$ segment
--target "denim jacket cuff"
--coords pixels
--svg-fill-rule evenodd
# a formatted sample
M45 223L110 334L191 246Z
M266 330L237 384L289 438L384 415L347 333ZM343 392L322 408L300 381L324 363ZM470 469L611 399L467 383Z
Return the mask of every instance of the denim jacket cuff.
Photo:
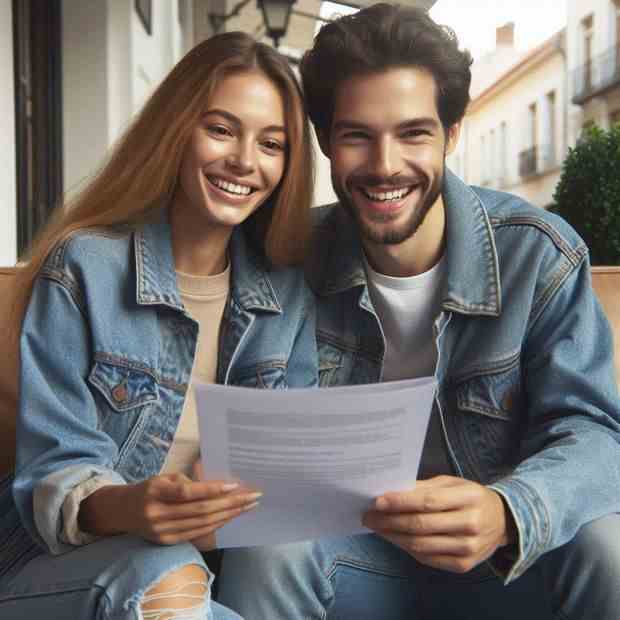
M514 478L505 478L487 486L501 496L511 513L517 530L517 543L498 550L490 561L491 567L503 578L505 586L522 575L546 550L546 545L549 538L549 520L543 504L537 493L528 485L521 480Z
M34 520L37 532L47 551L53 555L57 555L74 547L63 540L64 527L63 520L63 510L66 498L76 487L98 476L106 476L109 484L125 484L125 480L117 473L100 465L93 464L72 466L54 472L46 477L35 487L33 495L33 504Z
M117 477L113 477L107 474L101 474L86 480L73 488L71 492L67 494L62 506L62 518L63 528L60 534L60 541L76 546L92 543L100 537L81 530L78 521L79 510L82 501L104 486L117 485L118 483Z

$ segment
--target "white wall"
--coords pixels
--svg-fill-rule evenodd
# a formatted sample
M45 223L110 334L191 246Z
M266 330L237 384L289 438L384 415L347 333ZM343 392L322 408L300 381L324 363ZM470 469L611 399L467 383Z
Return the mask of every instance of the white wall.
M4 86L0 90L0 266L9 266L15 264L17 257L16 184L14 93L12 17L12 2L0 2L0 83Z
M108 3L79 0L63 0L62 9L63 116L64 139L63 143L64 175L65 193L72 194L79 186L98 166L109 145L110 112L107 95L109 77L107 56L108 20Z
M63 102L65 190L70 196L97 170L110 148L120 137L144 102L188 47L188 35L183 33L178 17L177 3L166 0L153 0L152 35L147 33L134 8L134 3L127 0L63 0ZM191 5L186 3L190 28L192 22Z

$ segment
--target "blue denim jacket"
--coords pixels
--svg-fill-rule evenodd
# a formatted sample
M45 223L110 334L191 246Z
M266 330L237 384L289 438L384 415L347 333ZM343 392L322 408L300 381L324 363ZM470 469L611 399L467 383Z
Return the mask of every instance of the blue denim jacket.
M121 483L144 480L160 472L177 426L192 370L198 330L197 324L185 313L177 287L168 221L163 217L132 232L124 231L80 232L58 246L49 257L37 281L24 322L21 341L21 398L17 434L17 461L13 495L19 518L11 502L8 479L0 487L0 575L43 550L56 555L71 548L59 539L62 523L61 507L70 488L101 473ZM239 226L231 237L231 290L223 318L217 373L217 382L259 388L303 387L317 385L314 301L301 272L294 269L268 269L263 255L255 251ZM33 515L33 495L36 489L47 493L46 509Z
M438 358L436 373L439 387L435 402L453 468L457 474L490 486L503 496L514 516L519 536L518 550L501 572L508 582L523 573L542 554L571 540L580 526L610 512L620 512L620 405L613 367L611 331L591 288L587 247L561 218L530 206L513 195L467 186L448 171L443 189L447 222L447 276L442 305L434 327ZM319 297L317 315L320 386L380 382L385 341L368 292L362 258L363 252L354 223L341 207L324 207L316 212L316 247L308 263L307 276Z

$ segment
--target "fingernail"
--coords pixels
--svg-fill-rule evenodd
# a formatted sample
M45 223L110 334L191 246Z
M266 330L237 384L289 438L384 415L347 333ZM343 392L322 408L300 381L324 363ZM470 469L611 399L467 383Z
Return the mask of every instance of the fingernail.
M388 508L389 507L389 503L385 498L381 497L376 500L375 505L376 509L379 510L384 510Z
M239 483L226 483L221 486L223 491L229 491L235 489L239 487Z
M244 496L244 500L247 501L252 501L257 499L263 496L263 492L253 492L255 493L251 493Z
M254 509L259 505L259 502L253 502L253 503L243 506L242 510L247 511Z

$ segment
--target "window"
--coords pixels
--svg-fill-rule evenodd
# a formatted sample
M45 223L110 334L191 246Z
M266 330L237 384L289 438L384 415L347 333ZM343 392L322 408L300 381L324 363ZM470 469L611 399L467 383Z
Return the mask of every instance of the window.
M550 168L555 164L556 142L556 98L555 91L551 91L546 96L546 111L545 132L544 159L543 163L546 168Z
M537 127L538 121L537 104L533 102L528 108L529 140L529 147L532 148L536 147L538 143L537 136Z
M47 219L55 206L61 202L63 192L62 145L61 23L60 0L41 2L33 0L13 0L16 144L18 255L22 255Z
M500 124L499 149L499 155L498 159L499 171L499 183L500 187L506 186L508 181L507 164L508 138L507 122L503 122Z
M486 139L484 135L480 135L480 168L481 172L480 176L481 180L481 184L487 184L489 179L488 162L487 148Z
M593 24L593 16L591 15L582 20L581 24L582 34L582 53L583 75L583 82L582 86L584 90L589 91L592 87L592 72L593 42L594 33Z
M615 59L616 63L615 64L616 72L620 71L620 0L614 0L616 6L615 13Z
M489 136L489 159L488 163L489 175L492 184L497 184L497 153L496 134L494 129L491 129Z

